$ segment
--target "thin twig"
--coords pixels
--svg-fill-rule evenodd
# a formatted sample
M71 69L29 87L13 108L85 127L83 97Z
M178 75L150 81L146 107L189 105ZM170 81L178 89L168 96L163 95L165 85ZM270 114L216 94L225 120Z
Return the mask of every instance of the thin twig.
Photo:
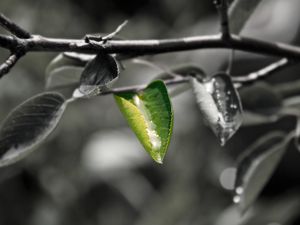
M8 18L1 13L0 16L0 25L5 29L14 35L20 38L27 39L31 37L31 34L13 22Z
M136 86L131 86L116 88L101 92L99 95L117 94L131 92L137 92L142 90L146 88L148 86L146 85L134 85ZM164 80L164 83L167 85L175 85L177 84L189 82L190 78L188 77L182 77L180 78L175 78L167 80Z
M214 0L214 3L218 11L220 19L220 23L221 27L222 38L225 40L230 38L230 32L228 14L228 5L227 0Z
M128 20L126 20L116 28L115 31L114 31L111 33L107 35L102 37L103 40L109 40L116 36L127 24L128 22Z
M229 54L229 58L227 67L226 72L227 74L231 74L232 72L233 62L234 64L235 51L236 50L232 49Z
M0 78L1 78L10 71L10 70L17 62L21 56L22 55L13 54L9 56L5 62L0 65Z
M295 62L286 58L283 58L257 71L251 73L247 75L232 77L232 81L236 83L249 83L266 77L274 73L291 65Z

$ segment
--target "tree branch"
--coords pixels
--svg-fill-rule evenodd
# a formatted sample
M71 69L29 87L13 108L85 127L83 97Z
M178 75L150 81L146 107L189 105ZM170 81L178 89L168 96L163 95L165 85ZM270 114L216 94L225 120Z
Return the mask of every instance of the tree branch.
M283 58L257 71L251 73L247 75L243 75L234 77L232 77L232 81L236 83L250 83L255 81L259 79L262 79L289 66L296 63L292 60L288 60L287 58Z
M3 48L8 49L12 51L12 49L14 49L17 44L17 43L13 37L9 36L1 35L0 33L0 46Z
M136 57L141 55L145 55L202 49L219 48L233 49L250 52L287 58L289 62L293 61L300 60L300 47L282 43L271 42L250 38L240 36L231 34L229 39L224 39L224 33L229 32L227 12L227 5L225 0L218 0L222 2L220 10L223 16L221 18L223 26L221 34L202 36L196 36L170 39L152 40L107 40L91 43L87 42L83 39L69 39L49 38L37 35L31 35L2 15L0 13L0 24L17 36L15 37L4 35L0 35L0 47L8 49L13 53L6 62L1 65L1 74L7 73L22 55L28 52L35 52L39 51L46 52L70 52L96 54L100 52L105 52L110 54L114 53L119 55ZM244 77L239 77L233 78L238 82L242 83L246 82L250 82L254 80L267 75L280 68L288 65L289 63L282 60L268 67Z
M9 56L5 62L0 65L0 78L1 78L10 71L11 68L16 64L19 59L20 59L21 55L13 54Z
M72 52L96 54L99 52L114 53L145 55L165 53L180 51L184 51L201 49L218 48L234 49L249 52L295 59L300 60L300 48L292 45L281 43L271 42L234 35L231 36L230 40L226 41L223 40L221 35L217 34L218 35L197 36L171 39L151 40L109 40L105 42L88 43L81 39L68 39L48 38L37 35L32 35L32 37L28 39L11 38L6 36L0 36L0 47L11 49L18 47L23 49L27 52L35 51L52 52Z
M1 13L0 16L0 26L1 26L8 31L16 36L20 38L26 39L31 37L31 34L13 22L8 18L6 17Z

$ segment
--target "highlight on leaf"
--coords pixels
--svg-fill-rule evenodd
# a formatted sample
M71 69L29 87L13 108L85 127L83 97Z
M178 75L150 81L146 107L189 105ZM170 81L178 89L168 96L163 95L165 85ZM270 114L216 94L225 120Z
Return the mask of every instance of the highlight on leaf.
M12 111L5 120L0 129L0 167L11 164L23 158L33 151L38 144L45 140L48 135L52 132L57 125L66 107L67 102L61 94L54 92L47 92L35 96L27 100Z
M207 124L212 130L217 137L221 145L225 144L239 128L242 122L242 108L239 96L237 92L232 83L230 76L224 73L220 73L213 76L209 79L202 81L198 79L194 78L191 79L191 84L202 116Z
M238 204L243 214L249 207L250 207L257 198L261 191L272 175L284 154L286 150L289 138L286 134L282 132L277 131L268 134L259 139L242 154L238 160L237 167L237 171L235 183L235 193L234 202Z
M104 53L99 53L96 57L87 64L83 71L81 75L79 88L74 91L73 97L77 98L82 97L89 97L98 95L102 91L107 89L111 87L112 85L117 79L120 73L117 61L114 57L108 54Z
M165 84L162 81L158 80L149 84L144 90L137 92L131 92L115 94L115 99L118 106L130 126L145 149L157 163L162 163L170 142L173 126L173 112L172 107Z

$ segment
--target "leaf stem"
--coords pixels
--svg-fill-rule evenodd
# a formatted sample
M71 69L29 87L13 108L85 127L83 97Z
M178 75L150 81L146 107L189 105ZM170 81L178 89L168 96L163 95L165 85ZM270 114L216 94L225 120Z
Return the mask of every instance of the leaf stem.
M146 88L148 86L146 85L136 85L134 86L129 86L125 87L115 88L105 91L101 92L99 95L117 94L121 93L132 92L137 92L142 90ZM165 80L164 81L165 85L171 86L169 85L174 85L182 83L186 83L189 82L190 78L188 77L182 77L178 78L179 77L171 79Z

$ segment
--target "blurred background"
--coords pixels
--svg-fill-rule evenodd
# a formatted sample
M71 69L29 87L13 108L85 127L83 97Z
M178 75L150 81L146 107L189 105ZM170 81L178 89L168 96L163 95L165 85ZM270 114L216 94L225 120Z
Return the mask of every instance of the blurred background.
M187 225L215 224L219 225L250 224L260 225L299 224L300 218L300 155L292 144L256 204L244 217L240 217L232 201L232 190L237 157L255 140L270 131L279 130L289 131L295 128L295 118L285 117L274 123L248 126L244 125L222 149L210 130L204 125L191 91L188 91L172 99L175 119L173 135L167 156L163 165L155 164L145 152L117 108L112 96L104 96L88 100L80 100L69 106L54 134L32 154L25 159L11 166L0 169L0 225L84 225L102 224L109 225ZM2 0L0 4L1 12L32 33L51 37L72 38L82 38L85 34L98 32L109 33L125 20L130 20L120 35L128 39L142 39L176 37L211 34L218 32L217 14L211 0L156 0L130 1L114 0L106 1L84 0L68 0L56 2L51 0L28 1ZM259 6L241 34L262 39L299 44L300 0L264 0ZM4 119L10 110L29 97L44 91L45 81L45 69L56 53L28 53L0 83L0 120ZM192 63L202 67L209 75L226 68L230 50L202 50L153 56L146 59L164 68L171 68L179 64ZM125 63L125 68L118 82L118 86L146 83L162 71L143 65ZM233 75L247 74L260 68L275 60L275 58L237 52L233 65ZM270 87L297 79L299 69L297 65L269 77L263 85ZM252 100L249 110L265 106L265 102L258 103L252 99L260 99L259 93L251 91L243 101ZM8 53L1 48L0 59L4 60Z

